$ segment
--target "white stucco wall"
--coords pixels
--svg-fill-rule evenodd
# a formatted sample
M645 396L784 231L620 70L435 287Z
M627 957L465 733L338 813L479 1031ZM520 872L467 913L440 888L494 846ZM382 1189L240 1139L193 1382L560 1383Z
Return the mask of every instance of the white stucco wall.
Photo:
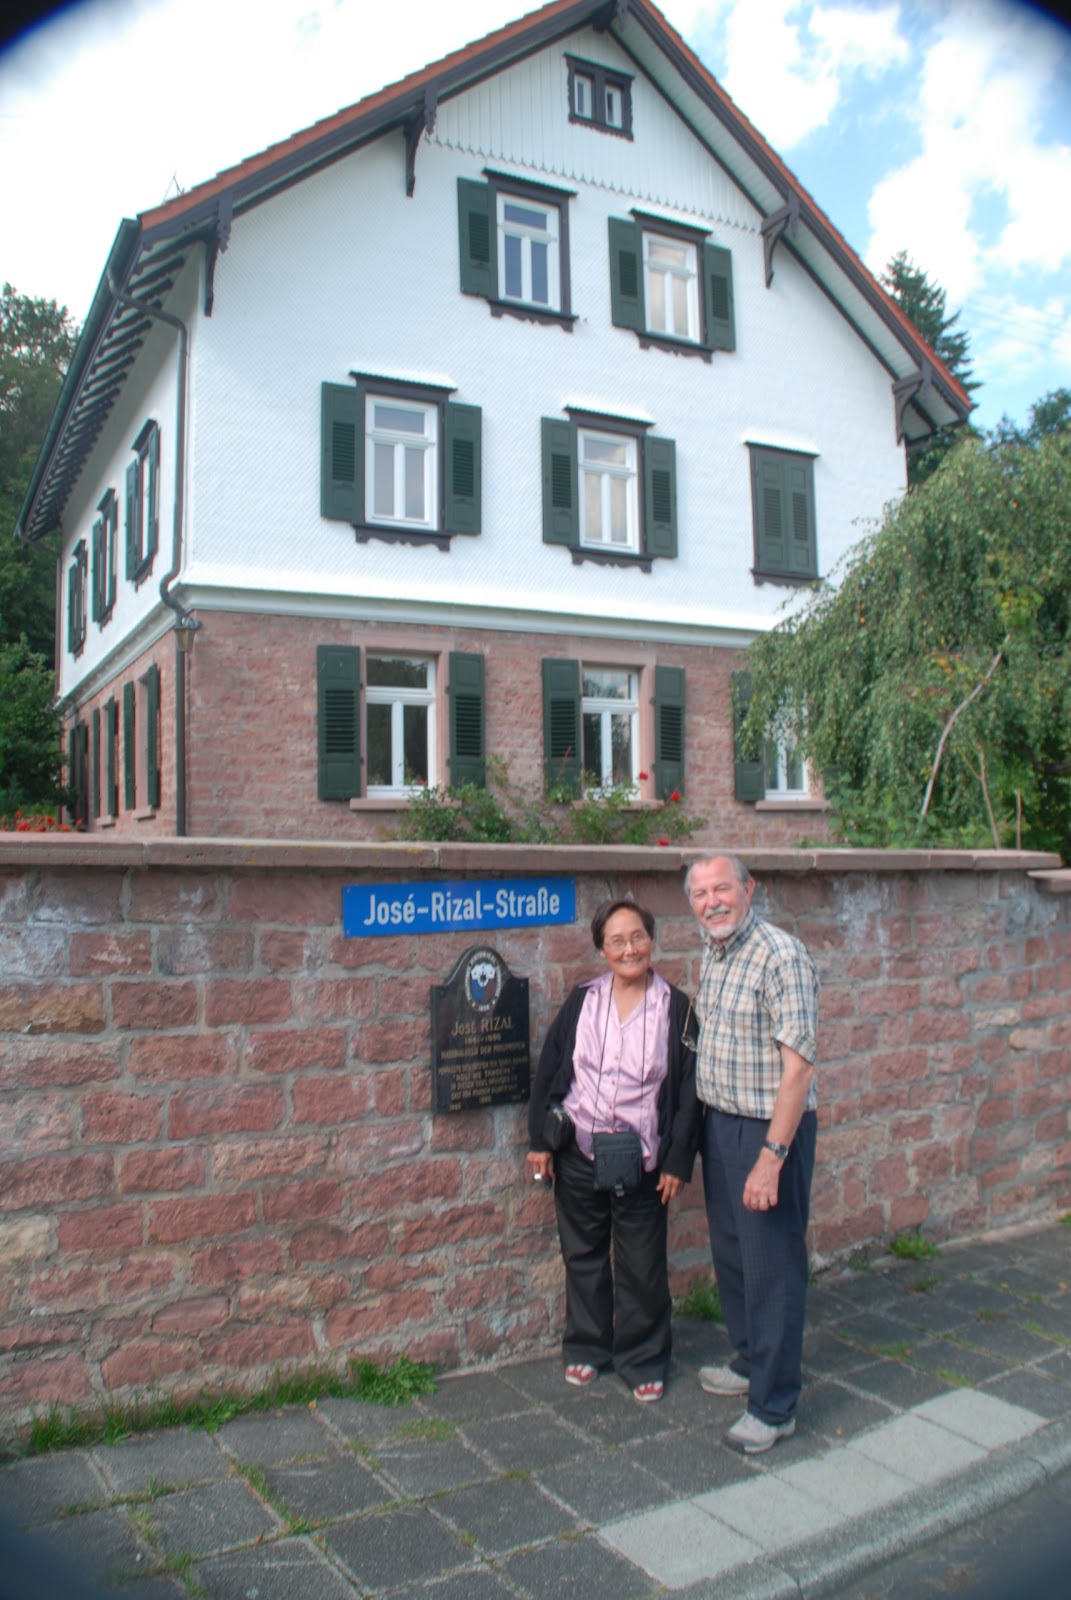
M539 625L628 637L744 638L778 618L789 590L755 583L748 441L814 452L819 570L825 575L904 484L904 457L895 440L891 379L808 274L781 248L771 288L765 288L759 215L645 79L633 78L633 141L568 123L565 48L558 45L439 108L436 130L417 150L415 195L405 197L404 137L396 131L238 218L216 269L214 315L205 320L187 282L184 299L193 324L184 593L200 605L231 603L251 589L267 605L434 620L444 615L493 627ZM456 400L483 408L483 532L439 549L356 541L350 527L320 517L320 384L344 383L352 370L448 383ZM566 405L646 418L677 445L679 558L655 561L651 573L584 562L542 541L540 417L562 415ZM733 255L737 350L706 361L640 346L634 334L611 323L607 219L636 206L700 226ZM573 331L490 314L487 302L459 290L457 178L480 179L485 165L576 190L569 211ZM78 495L87 538L98 496L111 481L120 497L129 445L145 416L157 416L162 428L161 551L154 579L136 594L123 578L121 515L119 599L109 632L116 640L154 599L170 557L174 395L173 336L160 334L148 348ZM635 65L603 35L570 39L569 51L633 73ZM90 622L86 651L64 688L99 661L107 646Z

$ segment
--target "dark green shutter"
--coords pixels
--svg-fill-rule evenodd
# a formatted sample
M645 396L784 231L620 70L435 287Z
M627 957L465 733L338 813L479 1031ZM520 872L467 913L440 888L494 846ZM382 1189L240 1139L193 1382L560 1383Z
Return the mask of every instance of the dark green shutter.
M106 814L110 817L116 817L119 809L118 800L117 743L118 708L114 698L110 698L104 705L105 738L106 804Z
M702 250L705 329L705 342L716 350L735 351L735 326L731 252L727 249L705 243Z
M157 810L160 805L159 724L160 692L160 673L157 664L152 664L145 675L146 693L146 773L147 805Z
M449 659L450 736L450 782L454 785L469 783L485 787L485 721L484 658L477 654L450 652Z
M355 523L363 520L363 458L362 393L356 386L324 383L321 388L321 517Z
M445 407L444 427L445 441L445 531L458 534L477 535L481 530L482 416L480 407L448 402Z
M77 738L78 724L73 722L68 731L67 778L68 802L67 808L72 826L79 820L79 806L77 760Z
M99 708L94 708L91 714L90 731L90 804L91 814L94 819L99 818L101 807L101 718Z
M135 685L129 681L123 687L123 762L124 784L124 805L126 810L134 810L136 802L136 773L134 740L135 718Z
M78 566L76 561L71 564L68 575L67 618L68 623L67 632L67 648L69 653L74 655L79 647L79 641L77 637L77 594Z
M611 316L614 325L640 331L645 329L645 311L643 277L643 252L642 231L638 223L624 219L609 218L610 281L611 289Z
M752 450L752 461L756 531L756 564L759 571L804 578L817 576L813 475L813 464L809 457Z
M655 666L655 764L656 792L659 799L667 802L672 794L684 795L685 727L685 672L683 668Z
M360 794L360 648L355 646L322 645L317 648L318 735L318 793L321 800L349 799Z
M572 423L544 417L541 421L542 433L543 532L543 542L577 547L579 543L579 520L576 431Z
M105 525L103 519L98 519L93 526L91 538L91 620L98 623L101 619L106 605L105 595L106 587L105 562Z
M746 716L752 693L751 674L747 671L740 671L732 675L732 704L734 739L734 793L736 799L752 803L765 799L765 783L764 764L761 758L757 760L745 760L741 753L740 729Z
M756 452L753 457L754 488L757 537L756 561L759 572L788 573L789 556L785 522L785 487L783 465L779 459Z
M495 193L490 184L458 178L460 284L461 292L490 299L497 298L497 227Z
M786 507L788 518L789 571L794 575L817 576L816 547L814 532L813 467L809 459L790 460L786 461Z
M569 659L545 658L542 663L544 740L544 777L547 788L563 788L579 796L581 785L581 695L579 662Z
M126 577L129 581L134 578L138 564L138 464L135 460L128 466L126 474Z
M143 534L143 559L147 561L152 559L158 549L160 432L158 427L154 426L149 438L144 469L147 475L146 492L146 501L148 525Z
M645 514L645 550L649 556L676 557L678 552L677 539L677 502L675 456L675 442L670 439L648 436L643 443Z

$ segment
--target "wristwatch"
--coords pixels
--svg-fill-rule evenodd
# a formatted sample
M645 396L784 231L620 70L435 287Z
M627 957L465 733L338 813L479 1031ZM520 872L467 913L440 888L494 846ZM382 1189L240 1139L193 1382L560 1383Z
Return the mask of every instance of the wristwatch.
M787 1157L789 1153L789 1146L769 1140L763 1141L763 1148L769 1151L780 1160L784 1161Z

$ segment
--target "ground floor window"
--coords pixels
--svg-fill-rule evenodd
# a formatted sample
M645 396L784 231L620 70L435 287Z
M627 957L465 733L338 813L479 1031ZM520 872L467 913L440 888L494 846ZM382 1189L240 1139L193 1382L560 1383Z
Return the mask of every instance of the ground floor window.
M366 706L367 792L369 796L404 795L418 785L435 784L435 662L433 658L367 654L365 698Z
M598 790L635 785L639 768L637 759L638 699L638 673L627 669L584 664L582 671L582 732L584 781Z

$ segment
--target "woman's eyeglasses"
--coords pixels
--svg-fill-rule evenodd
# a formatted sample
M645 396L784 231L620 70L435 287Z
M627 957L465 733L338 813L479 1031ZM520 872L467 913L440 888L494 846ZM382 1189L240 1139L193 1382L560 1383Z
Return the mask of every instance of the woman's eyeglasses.
M651 937L645 933L637 933L627 939L615 938L607 941L603 949L609 953L615 955L623 954L630 949L643 950L651 944Z

